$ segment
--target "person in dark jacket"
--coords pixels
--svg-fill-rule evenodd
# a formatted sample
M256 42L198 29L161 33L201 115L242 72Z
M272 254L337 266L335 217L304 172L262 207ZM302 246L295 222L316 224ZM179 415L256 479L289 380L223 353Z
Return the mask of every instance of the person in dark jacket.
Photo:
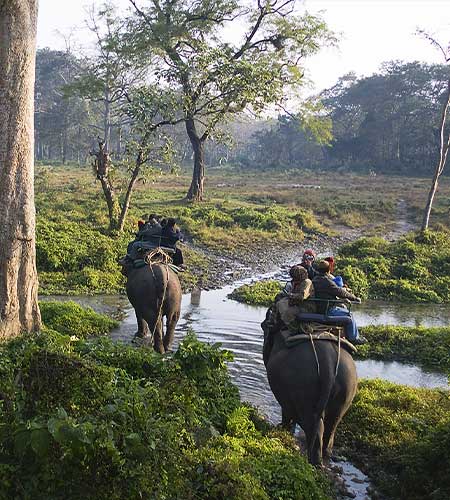
M354 301L360 303L361 299L356 296L343 287L339 287L329 274L330 268L329 262L325 261L320 261L317 266L317 274L312 280L314 288L315 298L325 300L333 300L340 299ZM327 302L318 302L318 308L319 312L331 316L339 316L350 317L352 321L344 325L345 337L352 343L357 345L366 343L366 339L360 336L358 330L355 320L349 310L343 305L335 306L331 304L327 311Z
M180 249L176 246L178 241L183 241L183 237L180 230L176 225L176 219L172 218L167 219L167 223L163 226L161 234L161 246L166 246L174 249L175 253L173 257L173 264L179 267L184 267L184 261L182 253Z
M316 256L315 252L311 249L307 249L303 252L302 259L302 260L299 265L305 268L308 272L308 278L312 280L315 276L316 276L317 272L314 266Z

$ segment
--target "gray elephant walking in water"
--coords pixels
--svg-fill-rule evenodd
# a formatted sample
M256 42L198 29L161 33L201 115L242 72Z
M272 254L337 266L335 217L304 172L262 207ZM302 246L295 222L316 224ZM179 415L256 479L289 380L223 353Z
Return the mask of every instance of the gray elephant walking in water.
M173 342L175 328L180 316L182 292L180 283L177 274L166 264L153 263L136 269L130 266L127 270L127 280L126 289L128 298L135 311L138 328L136 337L144 337L147 323L150 335L153 335L153 344L156 351L163 354L170 349ZM164 316L166 320L166 331L163 333L163 320Z
M305 432L308 458L311 464L322 465L322 460L330 458L333 447L336 428L349 408L357 391L357 376L355 364L351 354L334 342L327 340L314 340L314 350L310 340L288 348L281 334L277 332L266 336L264 350L264 361L270 387L281 407L283 425L288 426L294 423L299 424Z

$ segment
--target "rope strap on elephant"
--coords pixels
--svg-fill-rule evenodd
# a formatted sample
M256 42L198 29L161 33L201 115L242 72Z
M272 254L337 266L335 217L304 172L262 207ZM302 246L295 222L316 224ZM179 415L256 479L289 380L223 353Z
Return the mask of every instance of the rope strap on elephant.
M144 259L149 266L155 279L155 276L153 270L153 265L160 264L164 265L167 274L166 279L164 285L163 293L161 301L159 308L157 317L154 328L152 333L152 337L153 337L160 321L162 321L162 316L163 308L166 292L168 286L169 280L169 267L171 264L172 260L169 254L165 252L162 248L158 247L153 250L146 255Z
M321 340L325 340L337 343L347 350L352 354L356 353L357 351L356 347L350 342L347 339L339 337L329 332L330 331L308 334L300 334L292 335L290 331L285 330L280 332L284 339L287 348L293 347L301 343L309 341Z
M320 365L315 344L315 340L324 340L334 342L338 344L338 352L335 373L335 378L338 372L342 346L353 355L358 349L346 339L335 335L328 331L324 332L320 331L316 333L302 334L293 335L288 331L281 331L280 333L283 337L287 348L290 348L305 342L310 341L316 360L318 374L320 378Z
M172 263L172 259L170 255L164 250L160 247L156 247L145 255L144 261L152 268L152 264L161 264L168 265Z

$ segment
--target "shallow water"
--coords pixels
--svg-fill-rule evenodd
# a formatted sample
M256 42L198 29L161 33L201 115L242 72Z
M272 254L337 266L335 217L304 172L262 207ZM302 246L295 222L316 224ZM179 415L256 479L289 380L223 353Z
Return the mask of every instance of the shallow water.
M263 337L260 325L265 316L266 308L245 305L228 299L227 295L233 290L234 286L228 286L218 290L195 292L183 296L181 317L177 327L174 348L190 327L194 330L200 340L213 343L220 342L223 347L233 352L235 361L228 366L232 379L239 387L242 399L256 406L273 422L278 422L280 418L279 407L269 388L261 353ZM448 313L442 306L412 307L410 305L370 303L353 309L358 323L362 326L376 324L442 326L450 323L450 319L446 320ZM371 360L356 361L359 378L381 378L397 383L417 387L438 388L449 388L446 375L425 371L414 365ZM112 338L119 341L130 342L136 329L135 319L132 309L128 308L128 313L118 329L112 331Z

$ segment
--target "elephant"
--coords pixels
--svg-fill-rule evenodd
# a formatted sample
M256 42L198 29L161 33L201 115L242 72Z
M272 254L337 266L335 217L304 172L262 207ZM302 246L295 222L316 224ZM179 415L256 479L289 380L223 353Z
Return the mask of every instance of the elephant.
M153 345L155 350L162 354L169 350L173 342L175 328L180 316L182 292L180 283L177 275L167 264L153 263L139 268L127 268L126 273L127 279L126 290L128 298L135 311L138 328L135 336L143 338L149 332L153 337ZM166 317L166 333L163 332L163 317Z
M305 433L308 461L315 465L320 465L331 457L336 428L351 405L357 389L357 378L356 367L352 356L342 345L338 353L338 343L328 340L314 340L315 352L309 340L288 348L282 335L278 332L266 334L263 357L270 387L282 410L282 425L289 428L298 423Z

